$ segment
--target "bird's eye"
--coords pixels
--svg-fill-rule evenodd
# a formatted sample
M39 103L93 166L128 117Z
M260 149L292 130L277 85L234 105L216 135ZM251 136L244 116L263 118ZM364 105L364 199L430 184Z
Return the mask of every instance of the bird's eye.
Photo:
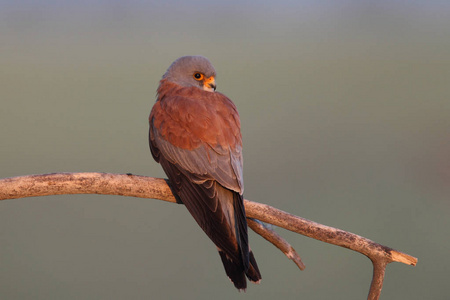
M204 77L204 75L198 72L197 72L195 73L194 73L193 77L197 80L199 81L203 79Z

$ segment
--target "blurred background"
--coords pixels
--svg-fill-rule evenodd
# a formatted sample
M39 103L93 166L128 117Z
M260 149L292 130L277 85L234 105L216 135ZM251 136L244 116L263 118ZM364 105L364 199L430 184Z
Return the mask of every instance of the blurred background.
M245 197L315 221L352 232L420 258L417 267L397 263L389 264L381 299L447 299L449 278L450 177L450 2L446 1L118 1L43 1L0 1L0 178L54 172L113 172L165 177L160 166L153 161L147 145L148 115L153 104L158 81L172 61L183 55L204 55L212 61L218 73L218 89L233 100L240 112L244 142ZM70 195L10 200L0 202L0 299L366 299L372 274L371 261L358 253L277 229L298 251L307 267L303 273L273 246L251 231L250 241L264 278L259 286L250 285L246 293L238 293L227 278L215 248L184 207L155 200L93 195Z

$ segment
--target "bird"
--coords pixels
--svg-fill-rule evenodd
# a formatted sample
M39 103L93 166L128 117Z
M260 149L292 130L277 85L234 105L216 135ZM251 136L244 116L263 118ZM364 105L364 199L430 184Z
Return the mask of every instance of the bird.
M262 278L253 253L249 246L246 217L243 196L244 187L243 178L242 136L240 128L240 118L235 104L223 94L216 91L216 72L212 64L205 56L181 56L171 64L160 80L156 99L149 116L149 142L151 153L155 161L161 165L169 180L169 185L178 203L183 203L197 223L217 247L226 274L239 291L247 289L247 280L258 284Z

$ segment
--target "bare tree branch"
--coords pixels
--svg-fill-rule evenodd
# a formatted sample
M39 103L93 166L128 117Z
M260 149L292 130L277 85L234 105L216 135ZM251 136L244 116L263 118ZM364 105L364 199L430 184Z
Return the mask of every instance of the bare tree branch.
M0 180L0 200L40 196L70 194L99 194L129 196L143 198L151 198L176 203L176 201L165 179L125 174L97 173L53 173L49 174L31 175L7 178Z
M350 249L366 255L372 261L374 270L372 281L368 297L369 300L378 300L381 292L386 265L394 261L416 266L417 258L374 242L358 235L311 221L282 211L267 205L245 200L245 207L250 227L280 249L302 269L304 266L295 250L283 239L274 232L250 219L254 219L281 227L318 240ZM74 194L99 194L116 195L158 199L170 202L176 203L167 181L163 179L127 174L89 173L55 173L51 174L33 175L0 179L0 200L51 195Z
M386 267L388 263L387 261L379 259L376 260L371 258L371 259L373 266L373 275L368 297L368 300L376 300L378 299L382 289L383 283Z
M317 223L285 212L264 204L253 202L248 200L244 200L247 217L257 219L263 222L269 223L289 230L321 241L339 246L353 250L363 254L373 260L383 260L389 263L394 261L416 266L417 258L374 242L361 236L342 230Z
M255 232L260 235L265 239L270 242L286 255L290 259L302 270L304 270L305 266L302 261L300 257L294 248L283 238L270 228L269 229L268 224L262 222L248 217L247 222L249 227Z

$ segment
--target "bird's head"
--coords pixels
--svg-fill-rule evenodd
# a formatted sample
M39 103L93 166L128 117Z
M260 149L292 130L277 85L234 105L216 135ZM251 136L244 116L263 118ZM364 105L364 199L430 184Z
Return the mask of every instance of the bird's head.
M174 61L163 76L163 79L167 79L167 80L182 86L190 87L194 86L209 92L214 92L216 88L215 81L216 71L208 59L202 56L183 56Z

